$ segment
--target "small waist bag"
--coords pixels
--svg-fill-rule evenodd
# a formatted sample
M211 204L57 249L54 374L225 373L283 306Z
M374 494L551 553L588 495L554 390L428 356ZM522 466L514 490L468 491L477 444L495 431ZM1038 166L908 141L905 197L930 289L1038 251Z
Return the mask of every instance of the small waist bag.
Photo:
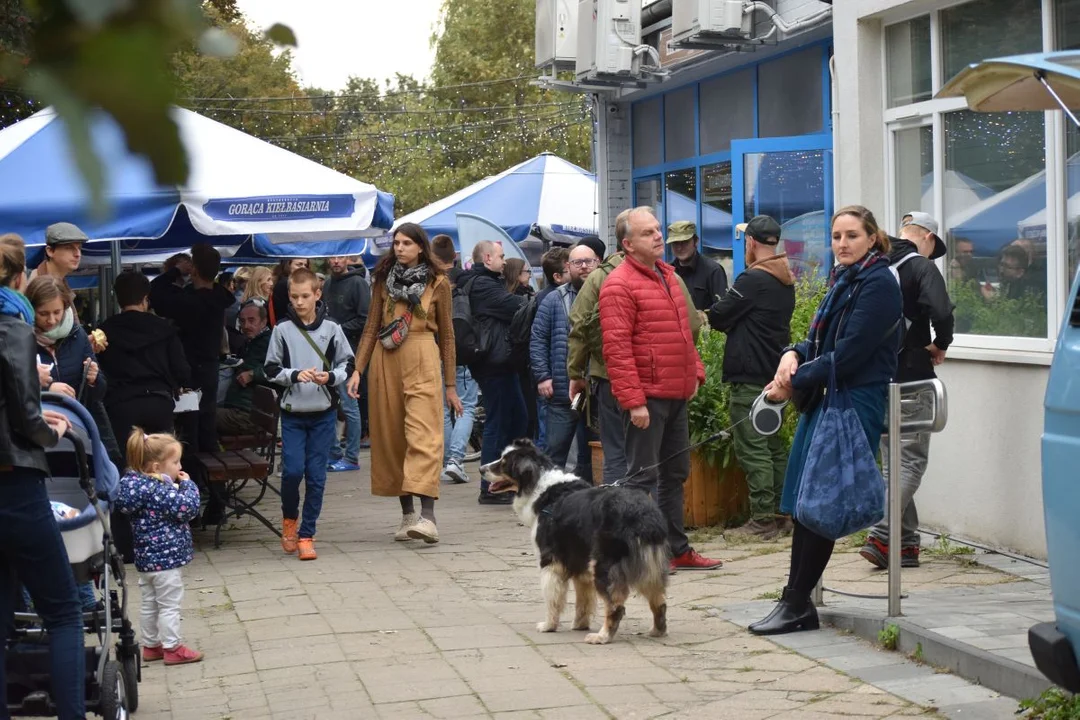
M384 349L391 351L395 350L402 345L408 335L413 314L410 310L385 325L379 332L378 337Z

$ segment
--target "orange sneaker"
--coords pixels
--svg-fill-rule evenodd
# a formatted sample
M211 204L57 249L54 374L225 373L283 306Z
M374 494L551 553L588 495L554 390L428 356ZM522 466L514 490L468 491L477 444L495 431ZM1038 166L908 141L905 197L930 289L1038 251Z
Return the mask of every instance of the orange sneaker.
M313 538L301 538L298 542L299 559L304 561L317 559Z
M297 541L298 519L293 519L283 518L282 525L282 534L281 543L283 551L287 554L293 554L297 552L298 545Z

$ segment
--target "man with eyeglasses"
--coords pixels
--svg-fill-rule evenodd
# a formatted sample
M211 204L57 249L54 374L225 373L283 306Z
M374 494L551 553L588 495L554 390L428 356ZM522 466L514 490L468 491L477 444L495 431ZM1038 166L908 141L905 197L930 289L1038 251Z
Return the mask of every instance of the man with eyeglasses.
M570 253L568 264L569 282L559 286L541 302L532 326L530 358L538 395L545 403L546 434L545 443L547 452L557 467L565 467L570 448L576 435L578 439L578 455L574 472L581 478L592 479L591 456L586 418L571 407L567 364L570 311L578 292L591 272L598 266L600 259L591 247L585 244L577 244Z
M231 436L257 434L258 428L250 421L250 413L253 400L253 390L256 385L267 384L264 368L270 337L266 303L260 299L251 299L242 304L238 317L240 331L246 340L242 364L235 369L235 373L228 387L223 405L217 409L217 427L220 435Z

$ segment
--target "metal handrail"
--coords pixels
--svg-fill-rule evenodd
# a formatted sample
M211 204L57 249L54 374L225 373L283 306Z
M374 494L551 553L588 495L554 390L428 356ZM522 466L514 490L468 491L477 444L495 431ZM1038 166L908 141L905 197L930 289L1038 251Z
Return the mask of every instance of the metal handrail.
M944 385L939 378L902 383L890 383L888 387L888 427L887 432L889 452L888 514L889 526L888 571L888 594L884 596L859 596L888 600L888 617L901 616L901 534L902 530L901 495L901 438L904 433L921 432L939 433L947 425L947 393ZM904 422L902 418L902 404L916 402L920 395L932 394L931 413L930 419L918 419ZM812 597L816 604L821 602L823 587L820 579Z

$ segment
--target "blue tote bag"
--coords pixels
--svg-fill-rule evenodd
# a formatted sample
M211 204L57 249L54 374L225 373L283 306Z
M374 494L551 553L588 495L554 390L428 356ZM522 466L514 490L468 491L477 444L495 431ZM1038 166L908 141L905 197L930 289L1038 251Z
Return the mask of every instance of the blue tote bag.
M835 370L832 369L823 408L809 445L795 506L795 516L800 523L822 537L836 540L876 524L883 518L885 510L885 488L883 479L859 418L846 391L836 387Z

